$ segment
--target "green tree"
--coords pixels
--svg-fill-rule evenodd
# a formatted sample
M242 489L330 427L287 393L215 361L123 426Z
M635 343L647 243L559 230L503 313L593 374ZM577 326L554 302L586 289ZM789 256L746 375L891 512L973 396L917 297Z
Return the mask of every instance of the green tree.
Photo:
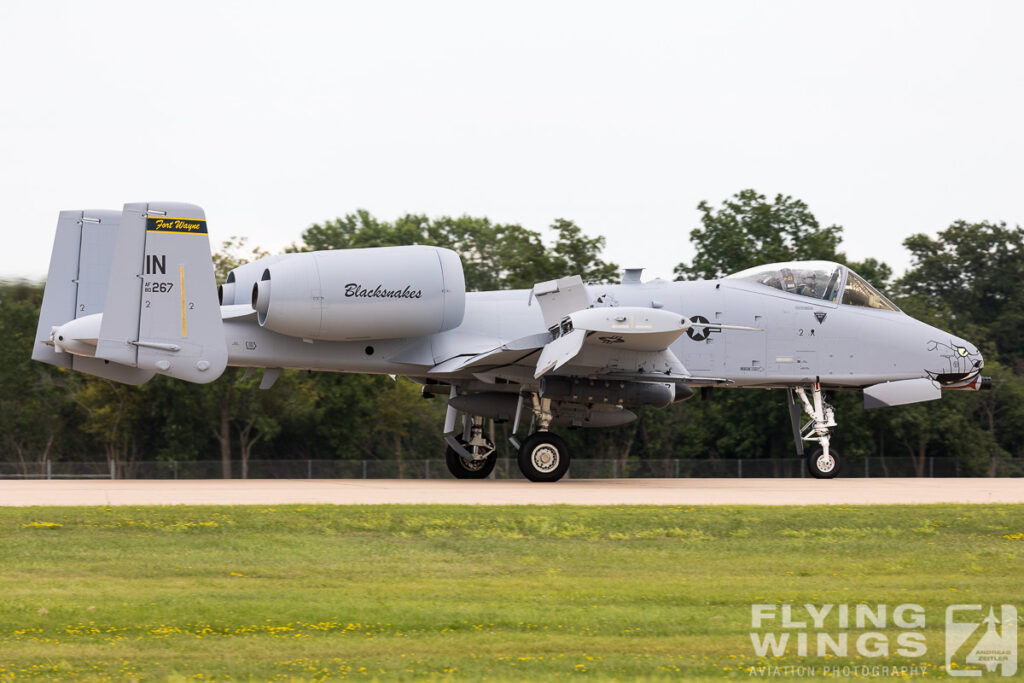
M269 255L266 251L258 247L248 247L248 237L231 236L228 240L223 241L220 250L212 254L212 259L216 278L219 282L223 282L230 271L239 266Z
M579 274L584 281L606 283L616 281L620 270L616 264L605 262L599 258L605 246L605 238L601 236L590 238L584 235L581 229L574 222L557 218L550 228L559 234L553 249L554 255L552 267L559 272L552 277L560 277L566 274Z
M256 445L262 441L268 441L281 434L288 423L301 422L314 411L318 398L315 382L307 373L289 370L283 372L270 389L259 389L260 380L254 375L237 381L235 385L234 426L238 443L241 478L248 478L250 458Z
M690 237L697 251L692 263L681 263L674 268L678 279L713 279L759 264L792 260L824 259L842 260L838 251L843 229L836 224L823 228L803 201L779 193L772 202L752 189L739 191L717 209L704 200L697 207L702 212L701 226L691 232Z
M31 360L42 293L42 286L25 282L0 282L0 336L5 342L0 346L0 440L6 453L13 455L23 473L28 473L31 464L41 468L47 459L56 459L71 450L75 440L70 434L76 425L75 408L69 399L67 371Z
M994 389L961 399L972 409L970 415L975 419L980 431L980 438L968 439L968 443L976 444L983 459L984 473L990 476L1007 475L1024 476L1024 379L998 362L987 362L984 373L992 377Z
M897 283L901 296L931 301L930 306L940 305L947 313L952 330L965 335L982 331L992 342L990 351L1003 362L1014 367L1024 355L1024 297L1020 288L1024 278L1024 230L1019 226L1011 229L1003 223L957 221L934 237L918 233L903 241L913 259L911 268Z
M422 458L437 457L443 450L439 429L445 412L443 400L426 401L421 398L419 386L400 378L396 382L385 376L320 373L314 376L319 397L316 432L320 441L327 444L334 456L346 459L401 459L405 457Z
M604 237L587 237L574 222L557 218L549 228L556 234L556 242L550 247L545 246L541 234L518 225L492 223L488 218L471 216L430 218L417 214L406 214L392 223L378 220L365 210L311 226L302 234L302 245L293 245L289 251L305 251L423 244L451 248L462 258L468 291L527 288L538 282L578 273L586 280L611 281L617 276L618 267L601 259Z
M137 459L141 451L138 436L142 423L140 419L145 403L145 394L135 387L103 379L86 376L76 377L72 398L84 412L86 417L81 426L82 432L91 435L102 445L107 461L112 464L118 462L130 462Z
M912 255L912 266L895 284L898 305L907 313L930 324L962 336L978 344L986 359L984 374L993 376L992 392L955 392L944 396L942 411L926 410L908 411L892 424L895 432L929 434L928 453L943 452L958 459L965 473L990 476L1024 471L1024 324L1024 297L1018 284L1024 280L1024 229L986 221L971 223L960 220L934 235L914 234L903 242ZM955 415L944 414L955 408Z

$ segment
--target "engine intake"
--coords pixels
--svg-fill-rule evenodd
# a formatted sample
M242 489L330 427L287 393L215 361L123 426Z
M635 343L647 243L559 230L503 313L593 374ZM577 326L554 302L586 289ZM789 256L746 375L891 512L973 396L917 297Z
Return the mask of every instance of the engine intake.
M465 284L461 261L456 253L447 249L424 246L401 246L288 254L269 263L253 285L251 299L260 326L285 335L327 341L343 341L398 338L427 335L449 330L462 323L465 307Z

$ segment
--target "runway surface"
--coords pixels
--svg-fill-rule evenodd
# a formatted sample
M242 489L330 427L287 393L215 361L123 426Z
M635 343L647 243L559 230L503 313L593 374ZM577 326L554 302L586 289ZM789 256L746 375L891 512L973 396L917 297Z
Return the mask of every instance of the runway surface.
M854 478L829 480L799 479L618 479L564 480L550 485L511 480L362 480L0 480L0 506L145 505L317 504L407 504L430 503L500 505L551 504L590 505L713 505L717 504L782 505L916 504L935 503L1024 503L1024 479L996 479L930 478L916 479Z

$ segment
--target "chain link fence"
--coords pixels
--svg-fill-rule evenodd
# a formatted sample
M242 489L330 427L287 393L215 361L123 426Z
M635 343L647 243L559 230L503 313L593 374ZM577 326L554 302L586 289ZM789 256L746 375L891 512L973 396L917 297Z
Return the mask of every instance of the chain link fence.
M572 461L569 477L580 479L623 478L793 478L809 477L804 460L796 458L778 459L577 459ZM451 477L443 459L407 460L249 460L244 477L242 462L231 462L231 478L274 479L446 479ZM34 463L0 463L0 478L46 479L223 479L222 463L218 460L196 461L70 462L48 460ZM979 472L968 472L953 458L927 458L918 462L906 457L888 457L843 462L840 477L942 477L977 476ZM492 479L523 479L515 458L498 458ZM1001 461L996 468L996 476L1024 476L1024 464L1016 461Z

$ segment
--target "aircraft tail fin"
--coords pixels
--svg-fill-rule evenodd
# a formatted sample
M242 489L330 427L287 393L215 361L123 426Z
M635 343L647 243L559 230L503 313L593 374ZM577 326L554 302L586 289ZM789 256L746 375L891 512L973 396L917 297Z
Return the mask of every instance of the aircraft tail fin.
M154 372L112 363L93 356L72 354L54 344L53 331L77 320L84 320L77 328L95 328L96 317L103 312L115 243L117 239L121 212L106 210L76 210L60 212L32 354L34 360L129 384L140 384L154 376ZM94 348L96 340L88 337L81 342Z
M96 356L114 362L156 372L196 383L207 383L218 378L226 366L227 355L205 215L199 206L179 203L133 203L124 206L114 254Z
M136 385L159 373L197 383L207 383L217 378L226 366L227 356L205 217L201 207L176 203L126 204L122 212L61 212L33 354L33 359Z

